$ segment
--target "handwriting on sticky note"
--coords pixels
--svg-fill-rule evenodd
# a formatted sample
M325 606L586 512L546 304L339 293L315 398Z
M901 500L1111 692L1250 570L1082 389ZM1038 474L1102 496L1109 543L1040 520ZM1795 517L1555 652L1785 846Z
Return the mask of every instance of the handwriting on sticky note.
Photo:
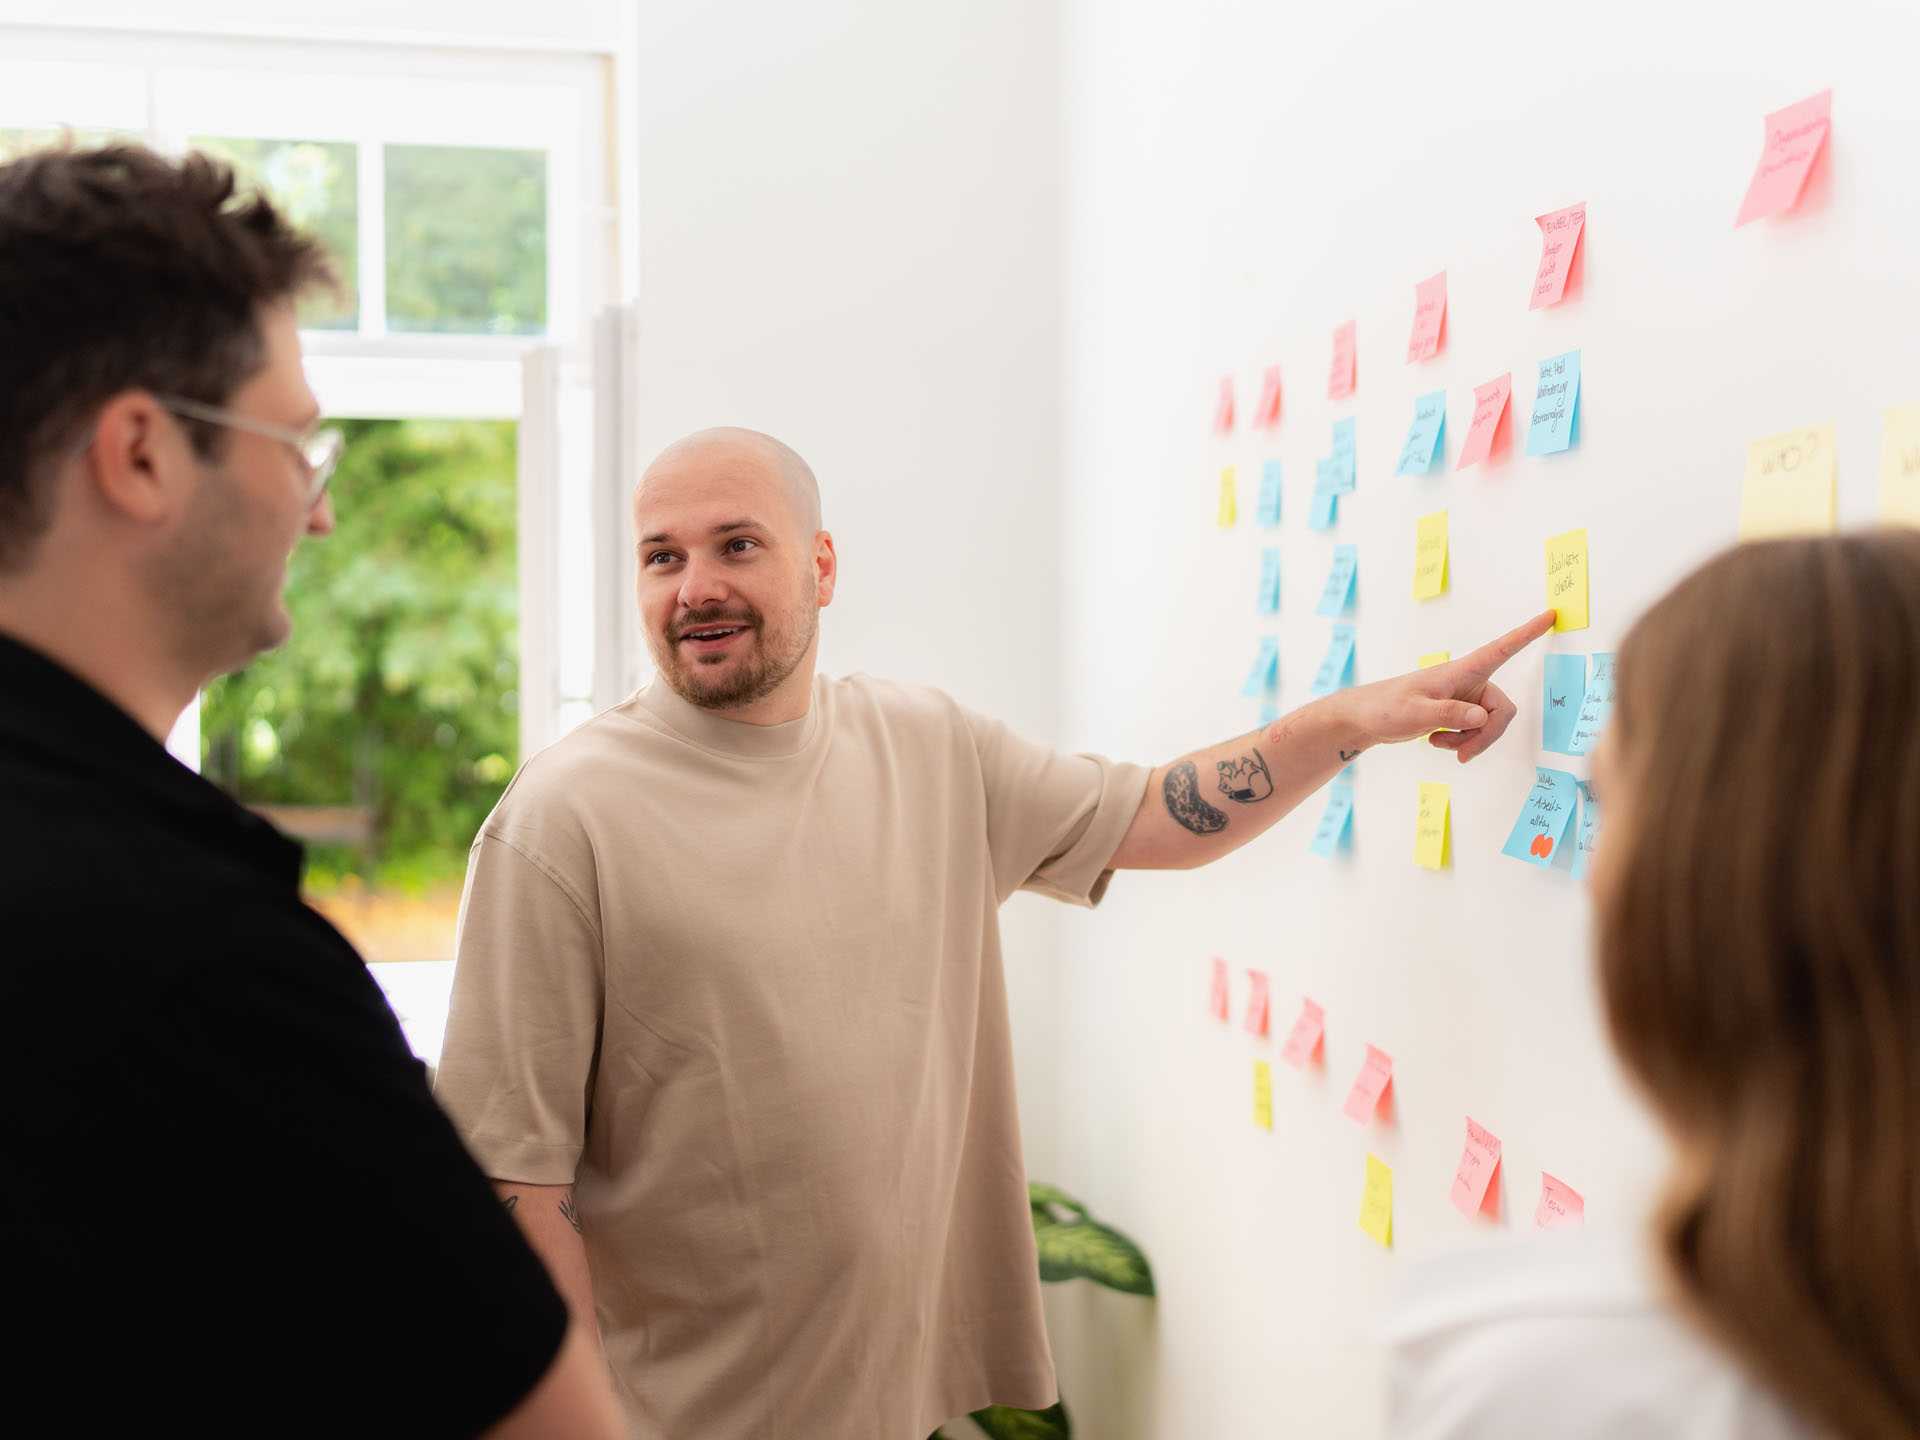
M1880 501L1882 522L1920 526L1920 404L1891 408L1886 414L1882 448Z
M1542 696L1542 750L1565 754L1577 754L1572 745L1586 690L1586 656L1577 654L1549 654L1545 660Z
M1272 1102L1272 1080L1270 1063L1257 1058L1254 1062L1253 1081L1253 1102L1254 1120L1257 1125L1270 1131L1273 1127Z
M1359 1221L1362 1231L1384 1248L1392 1248L1393 1178L1391 1168L1376 1156L1369 1153L1366 1158L1366 1175Z
M1263 461L1256 519L1256 523L1263 528L1273 528L1281 523L1282 476L1282 462L1276 458Z
M1474 412L1455 469L1463 469L1486 460L1490 457L1511 392L1511 373L1507 372L1475 388Z
M1581 392L1581 353L1575 350L1540 361L1534 406L1531 412L1526 451L1530 457L1563 452L1578 442Z
M1421 600L1436 598L1446 591L1448 582L1448 513L1443 510L1418 518L1416 530L1416 551L1413 588L1414 599Z
M1277 365L1271 365L1264 371L1259 398L1253 420L1254 425L1269 429L1277 428L1280 422L1282 397L1281 382L1281 368Z
M1338 491L1323 482L1317 483L1313 493L1309 524L1310 528L1319 531L1331 530L1337 521Z
M1244 1028L1250 1034L1260 1038L1268 1037L1270 1024L1270 1005L1268 975L1260 970L1249 970L1249 999Z
M1356 420L1349 417L1334 423L1332 427L1332 448L1325 476L1330 484L1341 493L1351 493L1357 486L1357 468Z
M1242 698L1251 699L1259 698L1262 693L1277 689L1279 681L1278 637L1265 636L1260 639L1255 659L1242 688Z
M1355 668L1355 628L1348 624L1334 625L1332 639L1317 671L1310 692L1313 698L1318 698L1353 684Z
M1555 632L1563 632L1584 629L1589 625L1588 531L1580 529L1552 537L1546 543L1547 605L1556 611Z
M1356 322L1351 320L1339 326L1333 331L1333 345L1328 384L1328 398L1337 400L1352 396L1356 387Z
M1415 310L1406 359L1410 363L1432 359L1440 350L1443 338L1447 304L1447 274L1442 271L1416 285Z
M1535 1217L1536 1227L1546 1229L1581 1226L1584 1222L1584 1198L1565 1182L1542 1171L1542 1186Z
M1436 391L1416 398L1413 418L1395 470L1396 475L1413 475L1429 473L1441 452L1444 432L1446 395L1444 391Z
M1322 1007L1310 998L1303 997L1302 1006L1281 1052L1281 1059L1296 1069L1305 1069L1320 1050L1324 1034L1324 1013Z
M1223 376L1219 382L1213 428L1217 434L1227 434L1233 430L1235 422L1235 388L1232 376Z
M1831 97L1830 89L1767 116L1763 124L1765 138L1763 149L1736 220L1736 228L1757 219L1785 213L1797 205L1807 178L1830 130Z
M1280 609L1281 599L1281 579L1280 550L1276 547L1268 547L1262 550L1260 578L1257 599L1257 608L1260 613L1267 614L1277 613Z
M1738 531L1741 539L1830 532L1836 527L1836 465L1835 428L1832 423L1795 430L1757 440L1749 444Z
M1393 1059L1388 1053L1368 1043L1362 1066L1352 1085L1342 1111L1350 1119L1363 1126L1373 1119L1382 1098L1392 1081Z
M1470 1218L1480 1213L1500 1162L1501 1140L1467 1116L1465 1146L1451 1187L1450 1200L1460 1213Z
M1448 867L1450 851L1450 784L1423 781L1419 788L1415 855L1416 863L1427 869L1438 870Z
M1332 858L1336 852L1349 847L1354 798L1350 787L1336 783L1330 787L1326 805L1318 824L1310 848L1310 853L1321 858Z
M1580 807L1572 873L1576 879L1584 876L1595 848L1600 818L1598 803L1590 782L1578 781Z
M1582 203L1535 217L1541 231L1543 249L1533 288L1529 309L1545 308L1558 303L1563 296L1575 253L1583 234L1586 206Z
M1577 803L1577 781L1570 772L1537 766L1535 782L1528 794L1501 853L1545 869L1551 867L1564 840Z
M1418 658L1418 669L1430 668L1450 662L1450 651L1442 650L1423 654Z
M1335 547L1334 559L1320 600L1315 612L1321 616L1336 617L1347 612L1352 606L1356 597L1357 581L1357 545L1343 544Z
M1236 477L1235 467L1227 466L1222 469L1220 476L1217 516L1217 523L1220 528L1232 528L1237 520Z
M1593 667L1567 747L1567 754L1588 755L1592 752L1610 716L1614 698L1614 654L1607 652L1597 652L1592 656Z
M1209 1000L1209 1015L1222 1023L1229 1021L1229 979L1227 963L1223 957L1212 957L1212 976Z

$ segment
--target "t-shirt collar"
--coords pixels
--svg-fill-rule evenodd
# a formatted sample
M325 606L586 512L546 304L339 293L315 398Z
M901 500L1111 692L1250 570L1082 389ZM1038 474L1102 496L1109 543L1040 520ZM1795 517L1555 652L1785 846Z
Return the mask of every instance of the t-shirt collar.
M760 725L732 719L687 701L657 673L636 695L636 701L673 731L697 746L719 753L746 758L786 758L804 751L818 733L820 713L824 702L824 681L816 675L807 714L795 720L774 725Z

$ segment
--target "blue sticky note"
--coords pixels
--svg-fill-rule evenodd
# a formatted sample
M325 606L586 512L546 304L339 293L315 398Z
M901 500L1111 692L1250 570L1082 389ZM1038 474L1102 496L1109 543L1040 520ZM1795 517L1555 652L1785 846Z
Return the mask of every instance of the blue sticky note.
M1399 475L1430 474L1436 458L1443 452L1446 398L1444 390L1419 397L1416 401L1414 414L1395 473Z
M1542 749L1568 755L1580 753L1572 748L1576 721L1581 712L1586 688L1586 656L1577 654L1549 654L1546 658L1542 700L1543 737Z
M1281 600L1281 583L1280 552L1277 547L1267 547L1262 552L1257 607L1259 612L1265 614L1279 613Z
M1552 867L1578 803L1578 782L1572 773L1536 766L1536 779L1502 851L1504 855L1544 868Z
M1256 524L1264 529L1279 526L1281 519L1281 497L1282 465L1279 459L1269 459L1263 462L1256 515Z
M1562 452L1577 443L1580 393L1580 352L1576 350L1540 361L1536 392L1525 453L1531 456Z
M1333 626L1333 637L1316 673L1311 690L1312 697L1318 698L1354 684L1355 666L1355 628L1347 623Z
M1333 423L1332 430L1332 453L1334 458L1343 460L1347 468L1351 470L1356 452L1356 421L1354 417L1347 417Z
M1336 618L1350 610L1357 596L1357 544L1336 545L1332 566L1316 609L1316 614Z
M1332 858L1337 851L1351 849L1352 815L1354 798L1350 786L1344 787L1336 782L1329 790L1327 803L1318 823L1310 849L1311 854L1324 858Z
M1260 640L1255 661L1243 685L1242 697L1251 699L1278 688L1278 638L1273 636L1263 636Z
M1597 651L1593 656L1593 671L1570 737L1567 753L1575 755L1587 755L1591 753L1610 715L1614 696L1614 653Z
M1581 780L1578 784L1581 803L1572 871L1576 878L1584 875L1597 838L1599 819L1598 807L1590 783Z
M1322 464L1320 483L1327 483L1339 493L1350 493L1356 488L1357 471L1355 418L1349 417L1333 424L1332 431L1332 453Z
M1338 492L1325 485L1316 485L1313 495L1313 505L1309 520L1310 528L1319 531L1327 531L1333 528L1337 520ZM1319 462L1324 467L1326 462Z

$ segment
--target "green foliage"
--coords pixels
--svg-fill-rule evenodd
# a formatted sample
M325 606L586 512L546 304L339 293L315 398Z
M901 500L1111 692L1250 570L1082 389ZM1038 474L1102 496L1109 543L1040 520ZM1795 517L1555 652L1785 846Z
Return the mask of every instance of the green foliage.
M536 151L393 145L385 149L388 324L395 331L538 334L546 330L547 240L546 155Z
M1072 1429L1063 1403L1057 1403L1046 1411L1032 1412L997 1406L973 1413L970 1417L991 1440L1070 1440Z
M1093 1219L1085 1206L1055 1187L1030 1183L1030 1201L1042 1280L1049 1283L1084 1277L1120 1292L1152 1297L1155 1292L1150 1266L1139 1246L1123 1234ZM1065 1210L1069 1218L1062 1219L1056 1212Z
M518 750L515 430L505 422L344 421L349 446L331 487L338 524L333 536L304 541L291 563L288 602L295 626L290 644L209 687L202 712L203 758L207 774L249 803L370 805L376 816L376 873L352 850L317 847L309 880L319 888L350 874L411 890L460 877L471 839L510 779Z
M297 228L321 241L332 256L342 281L340 294L318 291L301 299L297 315L303 329L355 330L358 324L358 150L354 144L227 138L195 137L193 146L232 165L243 188L261 188Z

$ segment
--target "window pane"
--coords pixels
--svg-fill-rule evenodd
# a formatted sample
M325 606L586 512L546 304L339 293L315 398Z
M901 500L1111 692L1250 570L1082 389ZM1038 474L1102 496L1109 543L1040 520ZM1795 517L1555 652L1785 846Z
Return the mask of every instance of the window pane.
M391 331L520 335L543 334L547 325L547 156L541 151L390 145L385 148L387 319Z
M350 421L348 449L332 485L338 527L330 537L305 541L293 557L286 601L295 626L288 644L208 688L202 714L203 773L309 844L305 894L373 960L449 959L468 846L513 773L518 749L516 426L506 422Z
M354 331L358 326L358 152L353 144L195 136L193 146L232 165L243 187L262 189L299 229L321 241L333 257L343 285L339 296L320 289L303 298L298 311L300 325L309 329Z

